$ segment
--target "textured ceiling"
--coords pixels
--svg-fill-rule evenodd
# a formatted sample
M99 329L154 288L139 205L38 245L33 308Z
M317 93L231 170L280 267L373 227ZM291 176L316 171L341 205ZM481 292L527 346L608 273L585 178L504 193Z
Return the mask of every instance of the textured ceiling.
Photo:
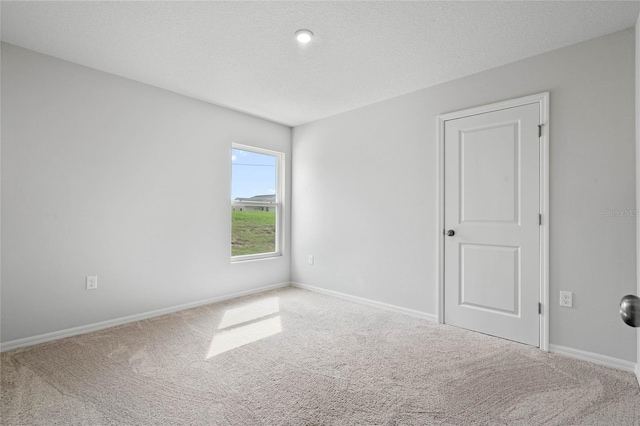
M333 1L303 2L92 2L14 2L2 1L2 41L292 126L318 119L633 26L640 10L640 2L605 1L507 2L337 2ZM302 49L292 35L300 28L311 29L317 35L312 43Z

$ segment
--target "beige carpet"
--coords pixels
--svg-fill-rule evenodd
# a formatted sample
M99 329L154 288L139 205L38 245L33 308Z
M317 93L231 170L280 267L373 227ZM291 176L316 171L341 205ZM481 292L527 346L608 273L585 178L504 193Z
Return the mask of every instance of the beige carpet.
M286 288L2 354L1 361L1 421L3 425L359 425L499 424L520 425L561 424L640 425L640 390L633 374L549 353L507 341L292 288Z

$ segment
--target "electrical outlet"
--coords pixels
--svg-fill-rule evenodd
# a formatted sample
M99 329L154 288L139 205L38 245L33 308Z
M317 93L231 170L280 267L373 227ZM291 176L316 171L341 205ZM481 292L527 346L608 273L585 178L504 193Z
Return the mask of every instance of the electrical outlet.
M308 257L308 261L309 265L313 265L314 263L314 257L313 255L309 255Z
M560 306L572 308L572 292L562 291L560 291Z
M86 289L89 290L93 290L97 289L97 276L87 276L86 279Z

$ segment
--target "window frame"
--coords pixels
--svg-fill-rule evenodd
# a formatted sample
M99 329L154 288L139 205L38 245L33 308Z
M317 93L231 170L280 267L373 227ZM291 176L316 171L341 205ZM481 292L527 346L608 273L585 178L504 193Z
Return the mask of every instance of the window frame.
M275 251L271 252L242 255L231 256L231 263L253 260L281 257L283 253L284 213L284 166L285 154L281 152L244 144L232 143L231 148L231 154L236 149L275 157L276 162L275 169L276 180L275 185L275 202L245 201L237 201L231 198L231 208L236 207L274 207L276 215L275 226L276 226L275 241ZM231 173L230 191L233 185L233 173ZM229 237L230 250L232 237L231 231ZM233 169L233 161L231 161L231 172ZM230 232L233 225L231 222Z

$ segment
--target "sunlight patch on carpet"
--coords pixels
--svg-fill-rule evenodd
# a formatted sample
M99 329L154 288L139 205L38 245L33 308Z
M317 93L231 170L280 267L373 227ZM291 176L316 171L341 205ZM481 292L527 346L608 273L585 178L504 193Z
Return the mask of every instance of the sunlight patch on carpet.
M209 349L206 360L220 354L260 340L282 332L281 320L280 316L275 316L261 321L223 331L213 337Z
M222 319L217 329L224 329L236 325L242 324L277 313L280 309L279 302L277 297L271 297L236 308L227 310L224 314Z

